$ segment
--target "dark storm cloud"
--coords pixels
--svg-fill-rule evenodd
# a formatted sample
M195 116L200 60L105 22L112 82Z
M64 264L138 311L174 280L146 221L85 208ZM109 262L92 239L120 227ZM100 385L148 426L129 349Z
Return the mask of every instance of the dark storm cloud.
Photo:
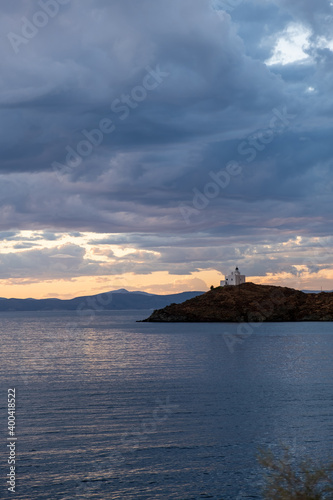
M330 0L316 0L315 2L312 0L274 0L277 5L281 8L281 7L291 14L295 20L306 24L313 29L314 35L319 36L325 35L332 36L332 28L331 24L333 19L332 5Z
M259 2L253 1L249 2L244 0L232 10L228 9L227 11L236 25L239 35L245 42L245 49L247 54L256 59L264 60L268 59L272 55L273 47L271 41L271 37L284 29L287 23L294 19L289 12L281 8L273 2ZM226 3L220 2L220 7L222 10ZM216 3L218 8L219 2Z
M238 113L239 119L234 121L234 126L238 127L241 109L252 107L260 114L265 112L265 104L281 102L281 91L278 80L261 65L244 57L243 45L226 16L222 19L212 12L208 2L184 0L180 2L149 1L138 4L132 1L123 1L121 7L115 3L87 2L85 10L74 0L41 30L15 55L4 39L1 49L6 68L2 104L8 127L4 142L1 169L6 172L50 170L51 161L64 161L67 145L74 148L84 137L80 131L96 128L102 118L111 118L118 124L116 133L104 137L103 146L107 156L133 148L139 149L155 144L165 145L213 134L230 127L233 115ZM141 83L145 75L147 65L154 69L158 65L171 76L122 123L119 112L110 112L112 103ZM27 20L33 17L33 3L25 2L30 7L25 13ZM23 12L22 8L15 18L19 32ZM102 162L104 155L96 151L95 164ZM251 118L245 114L241 119ZM11 19L10 27L16 23Z
M59 238L58 232L71 231L75 236L80 231L174 235L173 245L185 249L200 243L193 233L205 233L205 244L214 247L219 238L241 238L243 242L283 241L296 234L324 236L332 230L332 140L332 51L317 40L322 36L331 37L329 17L333 12L329 1L242 2L232 11L214 11L208 0L125 0L121 2L72 0L59 6L58 12L33 36L14 50L11 32L22 36L22 17L32 22L40 4L32 1L14 2L0 7L2 36L0 51L2 65L1 98L2 120L0 173L1 230L47 228L44 238L50 241ZM277 42L290 23L298 23L312 30L306 63L277 64L270 68L265 63L273 54ZM196 192L204 193L205 187L231 161L237 161L242 170L200 210L192 203ZM68 151L77 151L80 142L87 139L83 132L96 131L103 120L111 120L116 130L102 134L102 142L69 166L66 158ZM195 267L216 263L217 255L214 249L211 254L181 251L178 256L169 251L163 260L166 266L187 261ZM286 125L270 126L277 112L292 116ZM195 210L186 222L179 208L180 204ZM54 161L68 167L66 173L53 171ZM154 246L153 236L144 236L146 247ZM151 88L142 94L148 74ZM130 263L123 262L121 269L131 270ZM237 257L231 247L230 261Z

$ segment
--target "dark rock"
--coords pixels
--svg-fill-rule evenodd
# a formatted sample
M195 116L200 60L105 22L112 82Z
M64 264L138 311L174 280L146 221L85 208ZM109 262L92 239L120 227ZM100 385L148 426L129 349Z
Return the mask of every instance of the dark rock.
M333 321L333 292L311 293L305 293L291 288L265 285L258 285L251 283L246 283L238 286L218 287L206 293L179 304L173 304L153 312L151 316L143 321L152 322L275 322L308 321Z

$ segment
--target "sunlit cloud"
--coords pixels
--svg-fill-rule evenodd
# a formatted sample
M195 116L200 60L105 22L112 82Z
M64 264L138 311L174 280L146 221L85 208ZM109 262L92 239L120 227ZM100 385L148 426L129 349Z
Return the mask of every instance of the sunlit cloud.
M311 35L311 31L300 24L291 23L284 31L278 35L277 41L275 45L273 54L270 59L266 61L267 66L279 64L284 65L299 62L305 62L309 59L309 55L306 52L310 45L309 39Z
M240 266L250 280L261 283L281 283L302 289L319 284L328 287L332 276L333 256L331 250L332 237L314 238L302 236L288 237L268 243L258 241L254 244L243 242L236 237L228 242L221 238L198 233L196 239L180 236L172 238L173 244L167 246L168 238L157 235L145 236L129 234L102 234L97 236L90 232L77 234L58 233L43 240L43 231L21 231L14 234L0 234L4 251L0 253L0 296L9 297L13 296L24 297L35 295L36 299L52 295L66 298L81 294L91 294L121 288L159 293L181 292L185 289L193 290L207 289L212 285L216 286L225 274L236 265ZM24 243L30 239L37 243L35 247L25 247ZM132 240L132 246L127 245L128 240Z

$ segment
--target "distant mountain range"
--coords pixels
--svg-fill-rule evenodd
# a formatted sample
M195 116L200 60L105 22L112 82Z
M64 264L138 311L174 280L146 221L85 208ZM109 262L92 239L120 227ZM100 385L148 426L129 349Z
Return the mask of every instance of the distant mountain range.
M11 311L77 311L81 311L89 309L98 310L132 310L155 309L163 308L173 303L178 304L195 297L204 293L199 291L177 293L177 294L164 295L150 294L146 292L130 292L125 289L121 289L97 295L79 297L68 300L63 300L54 298L46 299L17 299L13 298L9 299L4 298L0 298L0 312Z

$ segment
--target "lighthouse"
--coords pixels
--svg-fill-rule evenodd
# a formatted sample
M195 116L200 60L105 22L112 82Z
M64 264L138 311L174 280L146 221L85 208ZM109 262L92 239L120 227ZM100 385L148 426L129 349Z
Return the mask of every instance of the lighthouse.
M234 272L233 270L230 275L226 275L224 280L220 281L220 286L234 286L239 285L245 283L246 279L246 276L241 274L238 267L236 267Z

